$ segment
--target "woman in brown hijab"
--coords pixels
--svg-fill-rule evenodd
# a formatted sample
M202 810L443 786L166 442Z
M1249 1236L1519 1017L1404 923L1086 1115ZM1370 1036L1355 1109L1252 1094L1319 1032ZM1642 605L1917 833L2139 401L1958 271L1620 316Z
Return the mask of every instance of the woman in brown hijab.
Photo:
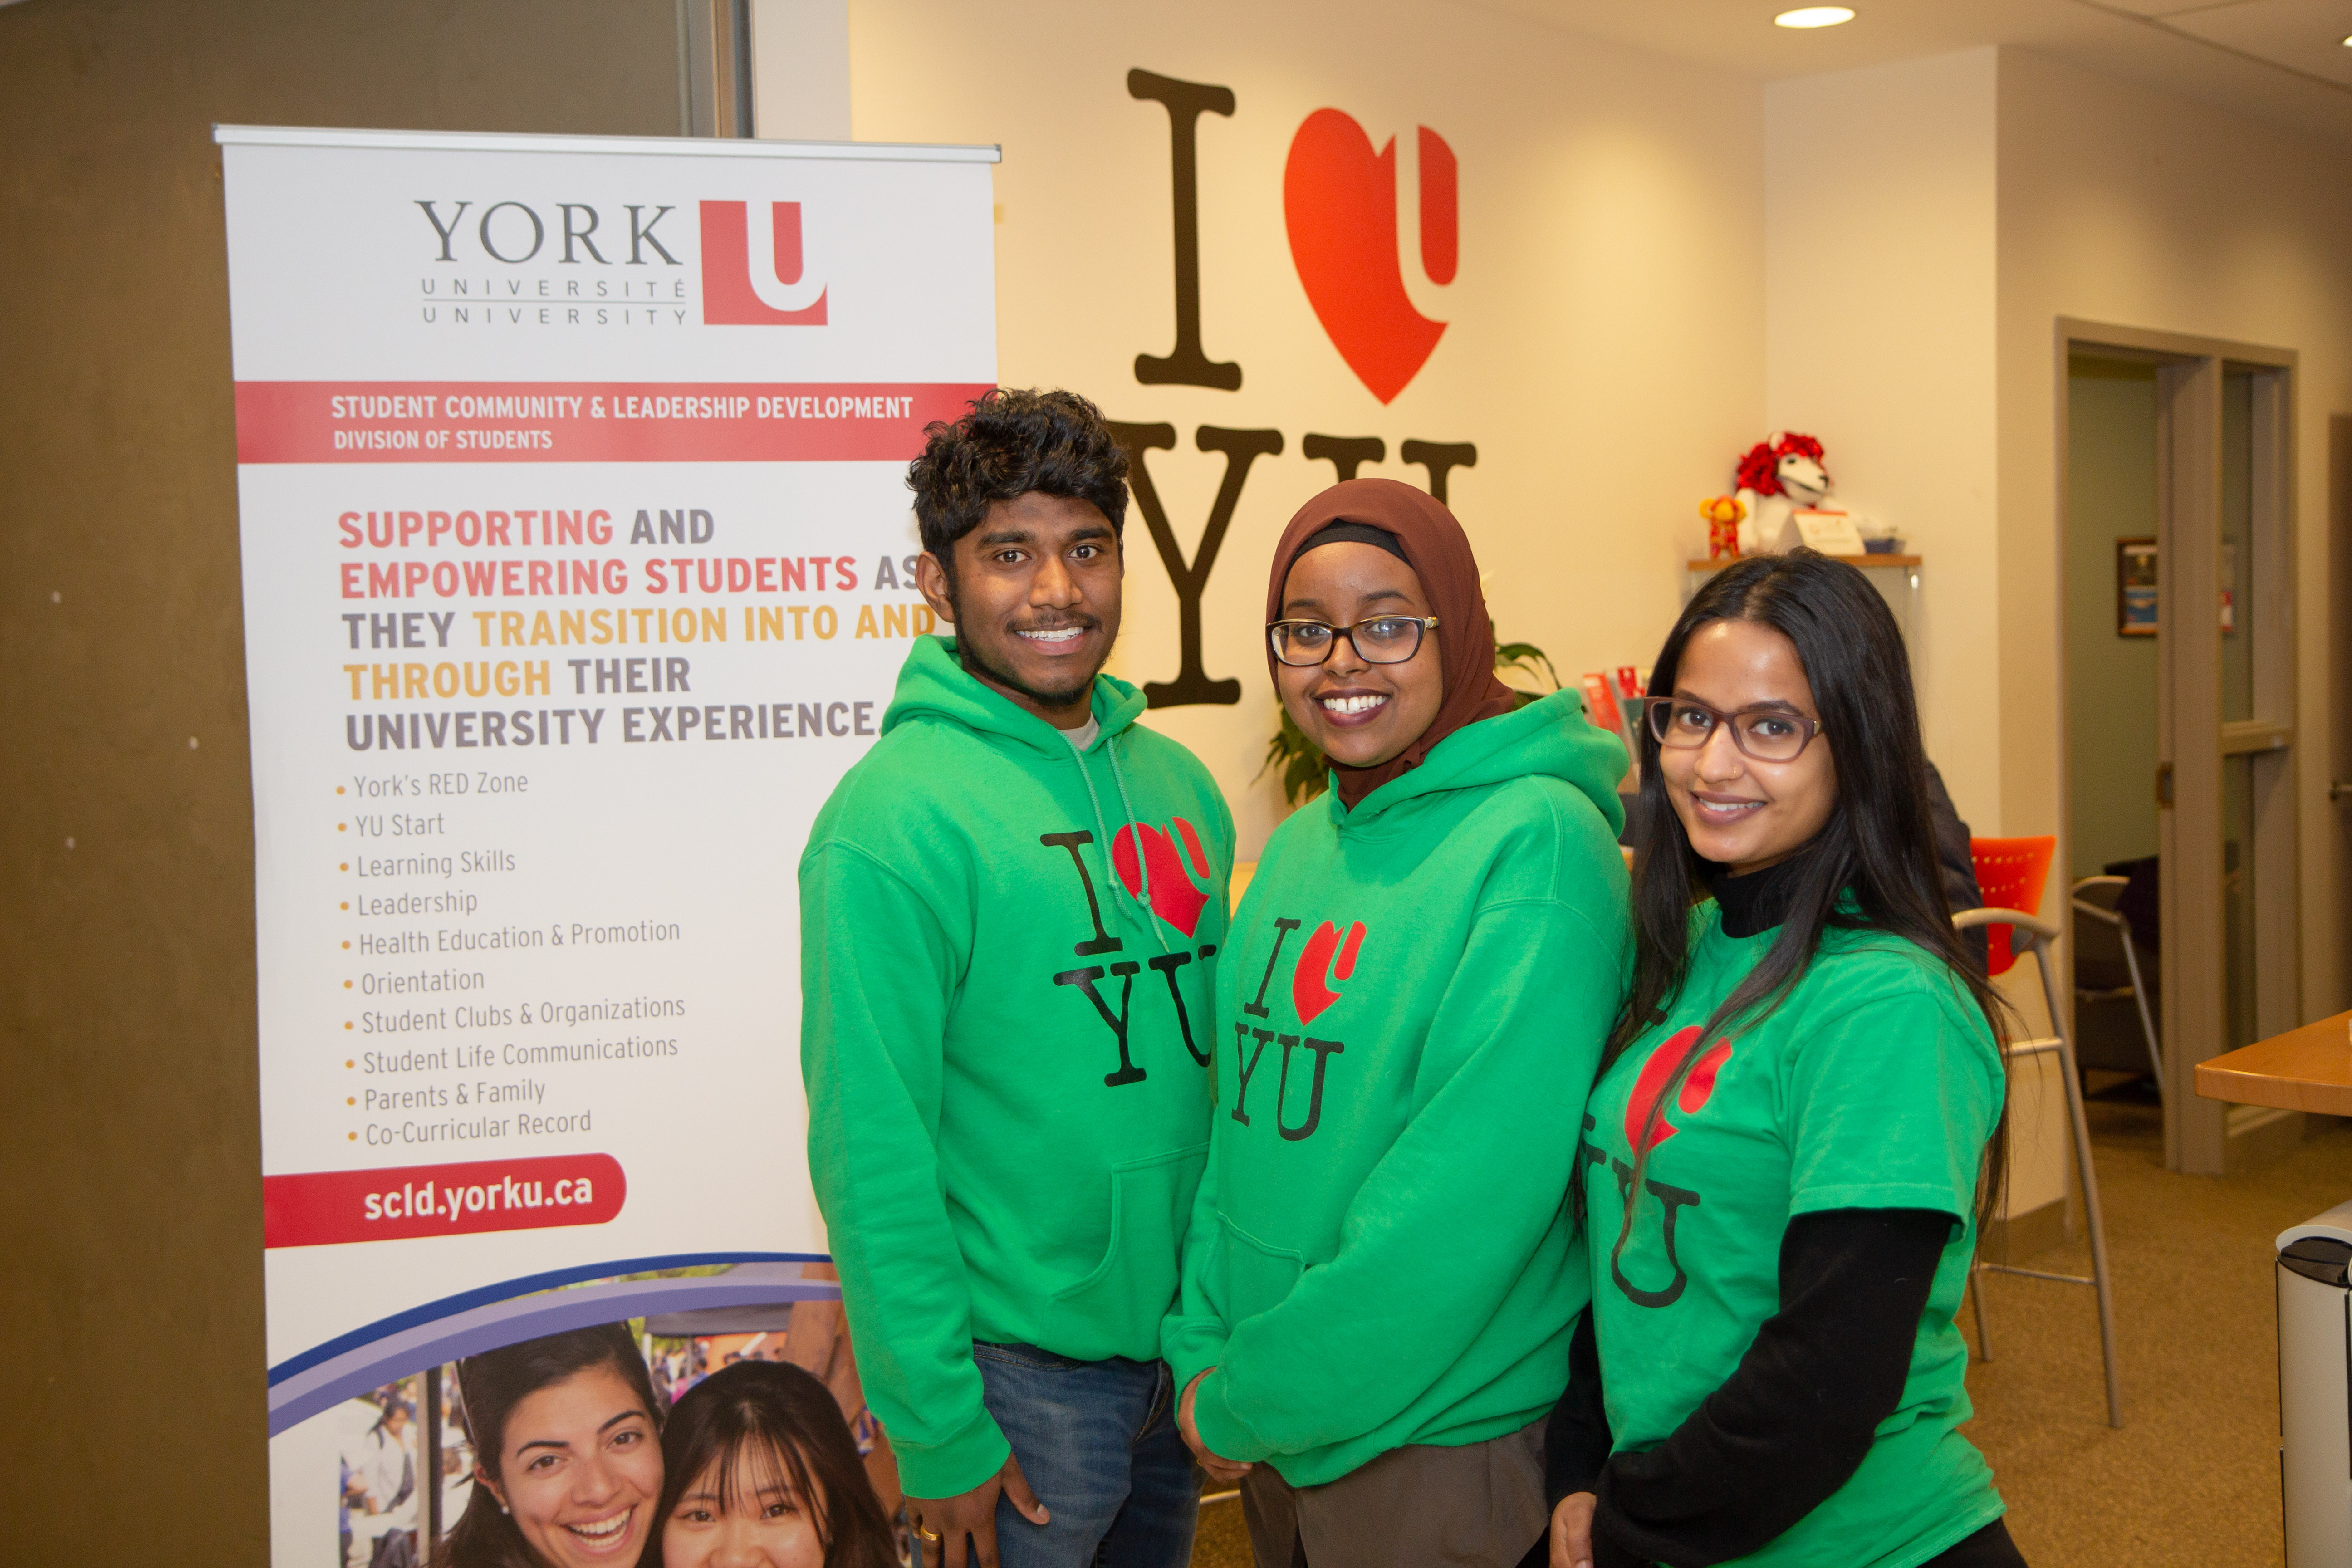
M1567 1382L1571 1330L1589 1300L1584 1257L1563 1205L1581 1107L1618 1002L1627 923L1615 787L1625 755L1565 691L1523 705L1493 677L1495 644L1467 537L1444 505L1403 484L1372 479L1335 485L1297 513L1276 548L1267 597L1267 653L1285 710L1332 760L1331 788L1274 833L1219 958L1212 1150L1184 1247L1180 1299L1162 1332L1187 1439L1213 1475L1238 1479L1260 1568L1418 1568L1439 1562L1513 1567L1546 1531L1540 1425Z

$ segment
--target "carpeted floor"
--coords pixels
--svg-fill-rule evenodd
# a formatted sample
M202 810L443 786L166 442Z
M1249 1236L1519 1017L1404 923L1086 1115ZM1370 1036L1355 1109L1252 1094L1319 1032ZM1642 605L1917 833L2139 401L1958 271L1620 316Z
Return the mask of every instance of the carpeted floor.
M2162 1169L2160 1117L2154 1104L2095 1100L2090 1108L2115 1276L2125 1427L2105 1426L2095 1313L2088 1289L1993 1276L1985 1296L1996 1360L1972 1366L1969 1384L1979 1414L1968 1431L1994 1465L2014 1536L2032 1568L2273 1568L2284 1560L2280 1534L2273 1239L2278 1231L2352 1195L2352 1124L2322 1123L2291 1156L2246 1174L2219 1179L2172 1175ZM1251 1558L1237 1501L1204 1505L1193 1568L1248 1568ZM2026 1261L2034 1268L2088 1273L2087 1246L2076 1242Z
M1191 1561L1193 1568L1253 1568L1254 1561L1238 1497L1231 1497L1217 1500L1204 1500Z
M2289 1156L2249 1173L2224 1178L2180 1176L2163 1170L2160 1115L2154 1105L2094 1100L2090 1108L2114 1271L2125 1427L2105 1426L2095 1304L2089 1289L1997 1275L1985 1284L1994 1361L1972 1366L1969 1385L1979 1414L1968 1431L1993 1464L2015 1539L2034 1568L2101 1568L2112 1564L2263 1568L2281 1563L2273 1243L2277 1231L2352 1196L2352 1126L2315 1121L2310 1136ZM2088 1246L2077 1243L2042 1254L2031 1266L2088 1273Z

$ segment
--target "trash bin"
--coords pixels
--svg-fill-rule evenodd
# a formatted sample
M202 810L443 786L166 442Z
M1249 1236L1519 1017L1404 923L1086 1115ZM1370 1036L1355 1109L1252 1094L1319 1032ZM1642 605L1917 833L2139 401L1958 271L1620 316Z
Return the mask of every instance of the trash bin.
M2280 1376L2282 1487L2286 1568L2352 1568L2352 1201L2280 1234L2276 1273Z

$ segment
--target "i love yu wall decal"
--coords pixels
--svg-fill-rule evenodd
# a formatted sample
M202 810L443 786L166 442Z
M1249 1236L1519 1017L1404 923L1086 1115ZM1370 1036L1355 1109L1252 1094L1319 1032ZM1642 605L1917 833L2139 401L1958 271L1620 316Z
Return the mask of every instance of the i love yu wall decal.
M1398 234L1398 163L1394 137L1376 153L1369 137L1351 115L1326 107L1309 114L1292 139L1284 174L1285 216L1290 251L1304 289L1326 332L1353 372L1383 405L1391 402L1420 371L1446 328L1416 310L1404 286ZM1421 260L1431 283L1451 284L1458 261L1457 163L1450 147L1438 133L1423 126L1418 131Z
M1401 258L1398 161L1393 139L1377 154L1358 121L1335 108L1309 113L1285 154L1285 212L1291 256L1316 316L1345 363L1384 405L1393 401L1424 364L1447 325L1422 315L1408 294ZM1172 515L1154 474L1151 455L1182 449L1173 420L1113 420L1109 427L1130 458L1129 489L1176 598L1177 672L1172 679L1140 682L1152 709L1241 703L1243 682L1209 674L1202 617L1210 580L1253 473L1269 473L1287 450L1332 466L1333 479L1354 479L1362 466L1388 461L1391 442L1379 434L1338 435L1312 428L1327 422L1343 431L1361 414L1293 407L1306 433L1287 438L1264 402L1243 401L1225 424L1198 423L1189 446L1223 461L1203 522ZM1201 135L1240 111L1234 89L1131 68L1125 79L1131 99L1162 105L1168 116L1173 343L1167 353L1139 353L1132 362L1138 385L1243 393L1242 344L1203 327ZM1423 274L1437 289L1453 283L1458 261L1457 163L1445 140L1423 126L1418 132L1419 247ZM1423 468L1431 495L1448 502L1450 477L1478 463L1476 443L1405 437L1394 448L1403 464ZM1280 268L1279 251L1250 251L1246 266ZM1247 221L1254 239L1262 213L1254 208ZM1234 358L1212 358L1211 342Z

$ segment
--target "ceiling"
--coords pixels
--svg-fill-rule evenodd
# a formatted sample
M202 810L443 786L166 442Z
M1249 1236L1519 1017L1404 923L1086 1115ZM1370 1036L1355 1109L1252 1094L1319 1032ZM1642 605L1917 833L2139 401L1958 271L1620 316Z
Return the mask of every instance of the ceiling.
M1766 81L2000 44L2021 46L2103 73L2352 144L2352 0L1850 0L1856 19L1837 26L1804 31L1776 27L1771 17L1800 0L1477 0L1492 8Z

